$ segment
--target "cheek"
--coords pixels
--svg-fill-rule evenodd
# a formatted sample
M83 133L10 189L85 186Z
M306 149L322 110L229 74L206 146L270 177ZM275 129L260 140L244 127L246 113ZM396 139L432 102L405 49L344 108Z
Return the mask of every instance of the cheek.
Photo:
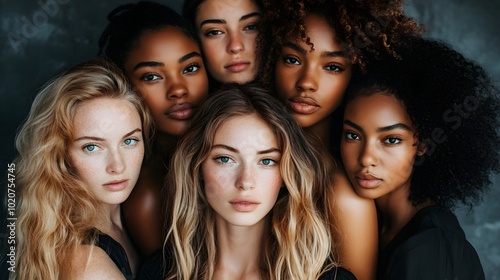
M208 79L204 71L198 75L194 81L190 82L187 83L188 90L190 95L201 102L207 97L208 93Z
M140 141L140 146L136 148L129 154L128 159L129 157L128 162L130 162L132 166L130 167L137 172L141 172L140 171L144 156L144 141Z
M205 193L207 197L214 197L218 196L218 194L222 193L224 189L229 187L231 183L231 179L232 175L229 171L223 172L217 168L210 164L202 164L202 174Z
M413 157L411 153L406 153L406 156L401 156L398 160L394 161L394 164L395 174L400 174L400 177L404 179L408 178L411 174L413 169L414 159L414 155Z
M202 42L202 47L203 51L206 61L206 66L211 69L211 66L215 66L220 64L222 59L223 55L225 52L224 46L220 43L216 43L212 41L206 40Z
M287 71L285 67L281 66L279 66L280 62L276 67L275 74L275 82L276 92L283 101L287 94L294 85L294 78L290 72L291 71Z
M267 190L271 193L276 193L276 196L283 184L283 180L280 172L278 168L275 169L277 170L270 171L262 176L262 175L257 177L261 179L260 180L259 185L262 186L262 189Z

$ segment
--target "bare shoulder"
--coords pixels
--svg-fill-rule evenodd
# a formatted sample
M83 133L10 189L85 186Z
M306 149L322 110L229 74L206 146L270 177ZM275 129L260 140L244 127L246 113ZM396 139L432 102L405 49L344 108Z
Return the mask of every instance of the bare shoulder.
M117 280L126 279L122 273L104 250L98 246L88 245L81 245L76 250L73 256L72 255L70 269L66 269L63 279L85 280L89 279L98 280L102 279Z
M334 194L334 200L337 207L344 211L357 210L361 211L364 210L368 210L374 213L376 212L375 207L375 203L373 199L368 199L358 196L351 184L342 166L339 166L334 172L333 177L334 179L332 188L333 188L332 196Z
M331 193L333 205L332 209L337 229L335 236L340 259L341 265L349 270L360 280L370 280L375 278L377 253L378 251L378 231L377 212L374 200L363 198L357 195L348 178L342 166L338 166L337 170L334 173L334 179Z

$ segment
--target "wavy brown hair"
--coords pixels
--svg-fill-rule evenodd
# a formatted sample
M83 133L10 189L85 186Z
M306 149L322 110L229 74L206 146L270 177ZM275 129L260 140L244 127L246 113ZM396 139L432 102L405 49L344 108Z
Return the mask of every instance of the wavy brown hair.
M280 102L271 97L270 93L253 85L234 85L225 85L221 90L210 97L199 109L193 119L193 125L185 134L172 158L172 168L167 180L168 198L167 219L168 229L165 244L165 255L172 259L173 265L167 269L167 279L211 279L214 273L217 251L214 214L207 201L203 189L201 165L209 155L217 129L226 121L232 117L252 114L258 116L274 130L281 151L280 170L285 187L268 217L266 238L263 242L261 261L261 271L264 279L317 279L324 270L334 265L331 255L332 238L327 221L314 198L323 187L315 183L328 181L328 171L322 163L320 154L307 140L302 130Z

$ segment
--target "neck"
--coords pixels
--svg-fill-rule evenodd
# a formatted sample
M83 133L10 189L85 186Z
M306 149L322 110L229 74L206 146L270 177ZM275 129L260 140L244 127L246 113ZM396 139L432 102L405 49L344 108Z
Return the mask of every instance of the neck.
M178 137L173 136L160 131L157 131L153 140L150 154L145 164L152 167L156 170L164 174L168 166L171 156L177 144Z
M410 187L409 183L398 188L386 195L375 200L378 209L383 216L380 231L380 243L382 248L387 246L397 234L415 215L422 207L415 207L409 199Z
M123 231L123 227L122 222L120 205L113 205L105 204L103 208L103 215L101 216L103 220L97 221L95 227L102 232L111 235L115 231Z
M263 235L265 231L265 225L266 219L264 219L257 224L249 227L233 226L221 221L217 218L216 226L217 238L217 257L214 276L214 279L261 279L261 272L260 263L262 252ZM241 252L245 252L243 255Z
M305 128L304 129L308 136L313 142L314 144L321 145L321 149L322 148L328 149L331 143L330 138L331 140L330 129L331 121L330 117L328 117L309 127Z

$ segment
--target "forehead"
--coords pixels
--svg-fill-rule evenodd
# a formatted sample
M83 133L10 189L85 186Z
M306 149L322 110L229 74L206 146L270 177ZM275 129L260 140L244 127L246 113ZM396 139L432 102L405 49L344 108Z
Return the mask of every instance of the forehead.
M229 142L233 145L239 145L241 146L252 143L258 146L266 146L268 149L270 145L277 147L278 144L276 134L269 124L256 114L250 114L252 115L234 116L226 120L216 131L214 137L214 143L221 142Z
M154 30L150 30L146 32L142 35L137 43L133 49L131 53L137 52L143 50L153 50L165 52L165 48L174 49L199 49L198 43L181 29L177 27L165 27L163 28Z
M345 112L345 118L358 123L365 123L376 124L380 126L389 125L399 122L411 126L412 122L403 103L393 95L381 92L377 92L369 95L360 95L348 102Z
M251 0L206 0L201 2L197 8L196 19L197 24L202 20L209 18L213 18L222 19L228 17L240 18L241 16L252 12L259 11L259 8L255 2Z
M138 111L130 101L124 99L112 98L98 98L82 102L76 109L73 119L74 130L74 134L76 138L83 135L92 134L95 136L113 134L117 133L117 134L126 133L136 128L141 128L141 120Z

